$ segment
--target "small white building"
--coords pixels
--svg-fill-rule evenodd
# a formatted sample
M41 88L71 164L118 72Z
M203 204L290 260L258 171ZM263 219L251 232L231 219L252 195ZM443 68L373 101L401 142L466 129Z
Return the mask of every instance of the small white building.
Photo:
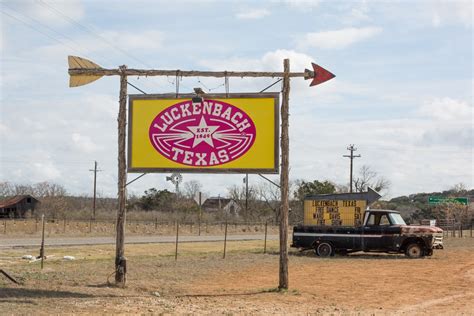
M224 212L230 215L239 215L240 210L240 206L238 204L235 200L229 198L215 197L211 197L206 199L202 205L202 209L207 212Z

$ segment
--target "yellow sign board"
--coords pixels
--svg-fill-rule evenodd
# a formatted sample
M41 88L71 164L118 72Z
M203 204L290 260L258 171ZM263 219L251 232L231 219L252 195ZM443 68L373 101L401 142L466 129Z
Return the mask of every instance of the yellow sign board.
M304 200L304 225L331 226L358 226L362 225L363 217L364 212L367 206L367 200Z
M279 117L278 113L279 93L243 94L206 94L201 97L194 95L180 95L177 99L175 95L129 95L129 104L128 172L174 172L227 173L278 173L278 145Z

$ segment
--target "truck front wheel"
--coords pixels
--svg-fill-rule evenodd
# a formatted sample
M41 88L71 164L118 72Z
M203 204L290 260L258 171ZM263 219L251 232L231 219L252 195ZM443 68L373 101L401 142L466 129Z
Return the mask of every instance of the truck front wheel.
M420 244L416 243L412 243L408 245L405 251L405 255L410 258L412 258L414 259L423 257L423 250Z
M323 242L319 244L316 249L316 254L321 257L329 257L334 255L334 249L330 243L326 242Z

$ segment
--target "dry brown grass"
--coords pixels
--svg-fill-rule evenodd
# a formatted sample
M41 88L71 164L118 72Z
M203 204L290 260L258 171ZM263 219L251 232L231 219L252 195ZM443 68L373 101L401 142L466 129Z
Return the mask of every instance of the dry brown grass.
M406 259L400 255L378 255L356 254L350 256L321 259L309 253L290 252L290 290L286 292L275 291L278 281L278 264L277 241L268 242L270 254L262 254L263 241L228 242L226 259L222 259L223 243L194 243L180 244L180 257L174 262L174 244L127 245L126 250L128 261L128 280L126 289L116 288L107 284L107 279L113 270L114 246L63 247L49 249L48 253L55 256L46 260L44 270L40 270L39 262L27 263L20 256L30 251L23 249L1 250L0 266L25 283L19 287L0 277L0 314L101 314L110 313L135 314L182 313L213 314L305 314L312 313L335 314L451 314L455 315L470 314L474 309L474 238L450 239L446 241L446 249L438 251L430 258L415 260ZM62 261L64 255L76 256L76 261Z

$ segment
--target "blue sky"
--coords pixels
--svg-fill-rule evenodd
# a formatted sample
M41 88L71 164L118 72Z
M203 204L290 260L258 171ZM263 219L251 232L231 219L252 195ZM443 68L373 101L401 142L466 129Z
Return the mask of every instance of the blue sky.
M343 184L348 182L347 146L354 143L362 157L355 160L355 171L365 164L392 182L386 197L415 193L445 190L460 182L473 188L473 66L472 1L106 1L2 0L1 5L1 55L0 180L18 183L58 182L73 194L91 195L93 161L97 160L102 171L98 177L99 193L104 196L116 196L116 119L118 107L118 77L103 78L85 87L68 88L67 55L76 55L91 59L103 67L112 68L125 64L132 68L199 70L282 70L283 58L290 58L292 71L302 71L315 62L335 73L336 78L320 86L309 88L308 83L300 79L293 79L290 106L290 149L291 179L328 180ZM225 195L229 186L242 183L242 176L184 175L184 181L199 180L209 195ZM131 82L148 93L165 93L175 91L174 78L129 78ZM174 189L162 173L146 176L129 187L129 192L139 194L151 187ZM185 78L180 82L181 92L190 92L196 86L224 93L223 79ZM274 81L267 79L230 79L230 92L259 91ZM263 180L251 174L250 183L257 185ZM279 91L279 84L270 91ZM139 93L130 88L128 93Z

